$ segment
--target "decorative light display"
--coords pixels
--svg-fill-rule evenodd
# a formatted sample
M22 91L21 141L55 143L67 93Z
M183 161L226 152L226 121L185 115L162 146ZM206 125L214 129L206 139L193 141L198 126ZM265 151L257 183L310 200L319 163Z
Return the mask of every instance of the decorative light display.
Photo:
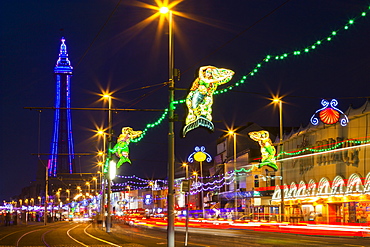
M213 95L225 93L231 90L235 87L243 85L249 77L256 75L260 70L267 62L275 61L279 61L296 56L303 55L316 50L321 46L329 43L342 32L346 31L356 23L356 20L367 16L367 14L370 10L370 7L368 7L355 17L349 20L341 27L340 27L335 31L330 32L329 35L312 43L312 44L300 49L291 50L290 52L286 52L281 54L273 55L267 55L258 63L254 67L249 73L241 77L241 79L233 84L221 90L214 91ZM161 116L156 121L152 123L148 123L143 131L142 135L138 138L131 142L138 142L142 140L146 134L148 130L157 126L162 123L168 113L168 108L166 108ZM185 103L186 99L182 99L171 102L170 107L176 110L176 105Z
M235 177L233 177L233 179L229 181L225 181L221 184L212 186L213 187L203 187L203 184L201 183L196 184L195 187L199 189L194 189L193 186L190 192L191 196L192 195L196 194L202 191L210 191L224 187L225 185L229 185L233 183L235 179Z
M135 131L130 127L123 127L122 129L122 133L118 138L117 143L113 148L112 150L108 150L112 153L115 153L120 159L117 164L117 168L119 168L122 164L127 162L131 164L131 160L129 158L129 145L131 141L132 140L138 138L142 133L142 131Z
M186 104L188 108L188 114L186 118L185 125L183 129L183 136L185 137L186 133L200 126L210 129L212 131L214 130L214 126L212 122L212 113L213 95L216 90L218 86L229 82L234 74L232 70L220 68L217 68L213 66L204 66L199 69L199 74L193 83L189 93L186 98Z
M305 148L300 150L288 152L282 152L277 155L278 156L288 155L292 156L299 155L307 151L315 153L321 153L331 151L335 149L340 149L338 148L344 146L341 150L346 146L348 146L348 144L357 145L364 145L370 143L370 139L362 141L360 140L347 140L339 142L334 143L330 144L333 145L327 148L322 148L322 146L320 146L309 148Z
M332 99L330 102L324 99L321 102L321 103L323 107L315 112L315 113L311 118L311 123L314 125L318 125L319 121L317 117L317 114L322 122L326 124L333 124L337 123L340 118L340 123L343 127L347 125L349 120L348 119L346 115L340 110L335 107L338 105L338 101L336 99Z
M340 142L335 143L329 148L321 148L324 146L319 146L310 148L306 148L301 150L288 152L282 152L277 156L284 155L298 155L304 152L309 151L313 152L317 154L324 154L333 151L344 151L349 149L356 148L365 147L370 145L370 139L360 141L362 140L356 139L358 140L347 140ZM203 178L214 180L211 182L201 183L199 182L192 185L192 191L195 190L200 191L201 189L206 190L211 190L211 188L217 188L230 183L230 181L226 181L234 177L236 173L247 173L253 170L254 168L260 166L253 163L249 169L242 168L238 170L232 171L225 175L221 174L222 175L207 176ZM116 176L125 179L133 179L123 183L116 183L113 185L120 188L114 190L123 190L121 188L126 188L129 184L131 189L139 189L152 188L149 184L152 180L141 178L134 175L130 176L122 176L118 175ZM166 189L167 180L154 180L158 183L164 183L160 189ZM290 158L280 159L283 161L290 159L294 157ZM295 158L303 158L307 156L300 156ZM189 178L191 179L195 179L195 175ZM340 149L337 149L342 146L347 146ZM139 180L141 182L133 181L135 180ZM354 146L348 146L349 144ZM200 177L197 178L200 179Z
M148 194L149 195L145 195L144 204L146 205L150 205L153 201L152 196Z
M205 147L203 146L200 147L200 149L197 145L195 148L195 152L194 152L188 156L188 161L191 163L195 162L194 161L194 159L199 162L203 162L205 159L208 163L209 162L213 159L212 158L209 154L205 152Z
M248 169L242 168L238 170L235 170L235 172L240 173L242 172L247 173L251 171L256 167L257 167L258 169L259 165L256 165L254 164L250 166L252 167Z
M67 48L64 37L62 37L61 42L59 56L53 73L56 75L56 90L54 124L54 128L53 137L51 145L51 153L48 162L49 176L56 176L58 172L66 172L73 173L73 168L74 152L73 141L70 104L71 80L72 72L73 68L68 58ZM68 153L67 156L58 155L58 153ZM67 108L62 110L59 108Z
M269 132L264 130L260 131L248 132L251 139L258 142L261 148L261 153L262 157L261 162L259 165L259 168L266 165L272 168L276 171L278 170L275 157L276 151L269 137Z

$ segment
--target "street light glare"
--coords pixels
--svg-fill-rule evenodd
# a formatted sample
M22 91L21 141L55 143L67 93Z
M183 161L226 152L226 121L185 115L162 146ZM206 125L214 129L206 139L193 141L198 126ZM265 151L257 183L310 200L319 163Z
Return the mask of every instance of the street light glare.
M232 135L236 132L233 130L229 130L228 133L230 135Z
M169 12L169 8L167 7L161 7L159 12L163 14L165 14Z

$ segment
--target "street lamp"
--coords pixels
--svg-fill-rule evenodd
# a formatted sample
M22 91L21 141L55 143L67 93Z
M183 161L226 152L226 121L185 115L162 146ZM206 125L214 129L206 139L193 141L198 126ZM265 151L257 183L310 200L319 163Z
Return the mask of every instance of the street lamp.
M48 163L45 167L45 193L44 210L44 225L48 224L47 223L47 217L48 211L47 213L48 201L48 196L49 184L48 180L49 174L48 175L49 171L49 165Z
M107 158L110 163L112 156L110 151L112 148L112 111L111 107L112 103L112 98L110 94L104 94L103 97L104 99L108 99L108 153ZM111 197L110 199L111 193L111 174L112 176L111 172L111 163L108 164L107 181L107 219L106 232L111 232Z
M194 172L193 170L192 175L195 176L196 180L196 184L198 179L198 174L195 170Z
M153 188L154 184L152 180L151 182L150 180L149 185L151 188L151 193L153 205L152 212L154 216L155 203L153 191Z
M128 210L130 210L130 191L131 189L129 185L126 186L126 187L128 190Z
M66 191L68 196L67 195L67 200L69 203L70 199L70 190L68 188Z
M88 189L88 193L90 194L90 182L86 182L85 185L87 185Z
M187 246L188 242L188 233L189 215L189 192L185 192L185 196L186 212L186 229L185 234L185 246ZM185 167L185 178L188 183L189 176L188 171L188 164L184 162L182 165L182 167ZM190 188L190 185L189 186Z
M233 136L233 152L234 160L233 158L234 176L235 176L234 181L234 206L235 214L236 220L238 215L237 206L237 181L236 164L236 158L237 160L236 151L236 131L234 130L229 130L228 133L228 135Z
M100 216L103 217L104 213L104 194L105 189L103 181L104 179L104 175L103 177L104 171L104 165L106 150L106 134L103 129L99 129L98 131L97 129L97 135L102 136L103 138L103 153L101 161L97 164L101 166L100 171L98 171L100 174L101 189L100 208Z
M282 106L283 100L282 102L282 97L275 97L272 99L272 103L274 104L278 104L279 108L279 117L280 133L280 137L279 146L280 146L279 150L280 154L282 152L283 134L283 122ZM284 221L285 216L284 199L284 186L283 177L284 179L283 170L283 163L281 160L280 164L281 182L281 210L280 208L281 214L281 222Z
M60 193L59 189L56 193L58 201L59 203L60 199Z
M94 181L95 185L95 189L94 190L95 194L97 194L97 179L98 178L94 177L91 179Z
M174 148L175 144L174 133L174 109L173 105L175 85L174 84L174 45L173 22L173 17L172 12L169 8L164 6L160 8L160 13L168 15L169 37L169 52L168 56L169 88L169 119L168 142L168 156L169 160L168 165L168 190L167 211L168 215L167 236L167 245L170 247L175 247L175 237L174 222L175 218L174 203L174 197L175 193L174 186L174 169L175 161Z

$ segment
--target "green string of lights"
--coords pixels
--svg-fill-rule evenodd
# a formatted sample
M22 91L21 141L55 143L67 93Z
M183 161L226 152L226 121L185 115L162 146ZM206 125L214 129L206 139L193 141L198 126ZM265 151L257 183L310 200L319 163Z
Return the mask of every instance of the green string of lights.
M360 13L360 14L346 22L343 26L336 30L331 32L328 36L317 41L306 47L298 50L294 50L290 52L283 53L279 55L267 55L261 62L256 64L254 68L246 75L242 76L242 78L238 81L232 85L220 90L216 90L213 95L222 94L228 92L234 88L240 86L245 83L248 78L256 75L265 64L271 61L279 61L283 60L292 56L297 56L309 53L309 52L313 51L320 46L331 41L341 32L348 30L354 24L357 19L367 16L367 15L370 10L370 6L365 10ZM146 134L148 130L157 126L163 122L169 112L167 107L164 112L160 118L154 122L147 124L140 137L131 142L138 142L142 140ZM176 105L185 103L185 99L180 100L174 101L169 105L175 110L176 109Z
M364 141L356 140L347 140L340 142L334 143L336 144L332 146L327 148L319 148L315 147L311 148L305 148L300 150L288 152L283 151L276 156L279 158L279 156L288 155L290 156L299 155L307 151L309 152L316 153L330 151L338 148L344 145L345 144L353 144L358 145L370 143L370 139L366 140L362 140Z
M357 16L351 19L343 26L335 31L333 31L325 38L318 40L312 44L302 49L289 52L278 55L267 55L261 62L256 64L252 71L251 71L241 79L233 85L231 85L221 90L217 90L214 94L220 94L225 93L240 85L245 83L247 78L253 76L267 63L274 60L283 60L291 56L296 56L306 54L314 50L319 46L329 42L334 38L341 32L347 30L354 24L356 20L362 17L365 17L370 10L370 5L367 9Z
M328 148L319 148L323 146L321 146L309 148L305 148L300 150L295 151L285 152L285 151L280 153L275 157L277 157L285 155L293 156L295 155L299 155L307 151L309 152L316 153L324 152L333 150L338 148L342 146L344 146L344 144L353 144L358 145L370 143L370 139L369 139L361 141L359 140L346 140L341 142L333 143L334 145ZM262 163L258 164L254 164L248 169L242 168L238 170L234 170L238 173L244 172L246 173L250 172L256 167L257 167L264 164Z

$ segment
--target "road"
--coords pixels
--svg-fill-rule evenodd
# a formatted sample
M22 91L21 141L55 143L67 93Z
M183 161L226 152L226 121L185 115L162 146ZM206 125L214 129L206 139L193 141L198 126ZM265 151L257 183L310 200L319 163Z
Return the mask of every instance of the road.
M56 222L45 226L41 223L12 226L0 226L0 246L53 246L57 247L78 246L110 246L143 247L166 246L167 244L165 227L161 227L153 229L138 227L131 227L122 223L114 223L111 233L107 233L99 226L88 223ZM245 246L262 247L269 247L282 246L286 247L309 246L357 247L366 246L370 246L370 238L310 236L294 234L287 234L246 230L204 229L196 229L189 229L189 239L188 246L193 247L218 247L222 246L231 247ZM176 247L180 246L184 246L185 233L183 228L176 228Z

